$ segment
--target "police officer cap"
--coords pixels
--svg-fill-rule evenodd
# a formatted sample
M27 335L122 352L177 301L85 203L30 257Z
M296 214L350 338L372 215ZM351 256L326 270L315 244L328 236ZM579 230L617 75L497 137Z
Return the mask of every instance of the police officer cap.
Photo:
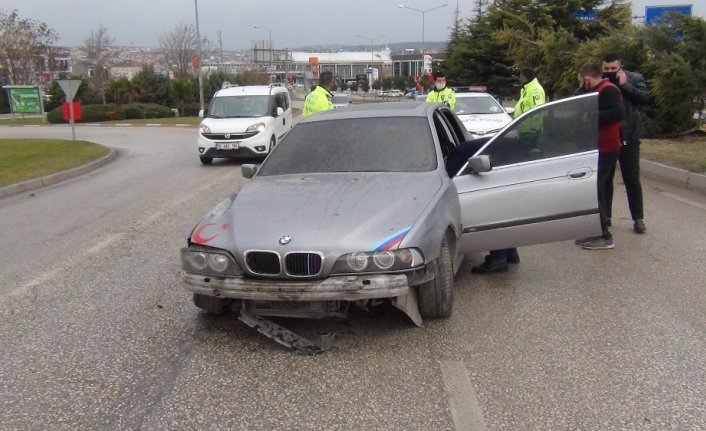
M441 71L436 71L438 72L434 72L433 76L435 80L439 78L446 78L446 75Z

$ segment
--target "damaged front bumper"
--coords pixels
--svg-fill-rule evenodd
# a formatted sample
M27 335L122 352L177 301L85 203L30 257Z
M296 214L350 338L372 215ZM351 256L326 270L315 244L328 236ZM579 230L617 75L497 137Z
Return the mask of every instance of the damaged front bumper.
M218 297L248 300L270 301L353 301L396 297L405 295L409 292L410 280L406 274L384 274L353 276L335 276L320 280L302 281L274 280L258 280L239 277L218 277L184 272L182 277L187 291L199 294Z

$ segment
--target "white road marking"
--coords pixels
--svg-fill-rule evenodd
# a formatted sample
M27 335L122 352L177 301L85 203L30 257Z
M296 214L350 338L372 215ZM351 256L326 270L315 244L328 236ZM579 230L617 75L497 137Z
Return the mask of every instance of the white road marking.
M487 429L476 395L471 382L464 362L460 361L442 361L440 364L445 390L448 395L453 424L456 431L486 431Z
M706 210L706 205L684 197L668 192L663 192L660 194L670 198L695 207L704 210Z
M110 245L120 239L127 234L123 232L112 235L97 244L86 251L85 255L91 255L97 253L104 248Z
M38 286L42 284L51 278L59 272L58 268L49 271L32 280L31 281L12 290L6 295L10 297L22 294L33 287Z

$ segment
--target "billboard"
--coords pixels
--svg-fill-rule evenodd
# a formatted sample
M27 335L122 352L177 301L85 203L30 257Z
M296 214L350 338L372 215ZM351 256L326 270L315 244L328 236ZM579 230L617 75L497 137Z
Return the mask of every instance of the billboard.
M35 87L6 86L10 103L11 112L14 114L41 114L43 110L39 88Z
M692 4L686 5L656 6L645 6L645 24L648 25L669 24L669 20L664 16L673 13L678 13L689 16L692 16Z

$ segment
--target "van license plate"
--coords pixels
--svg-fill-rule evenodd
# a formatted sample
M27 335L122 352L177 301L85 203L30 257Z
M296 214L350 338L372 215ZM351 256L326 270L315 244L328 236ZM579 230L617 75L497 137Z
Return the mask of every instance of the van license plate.
M216 149L221 150L239 149L239 144L238 142L235 142L231 143L217 143L216 145Z

